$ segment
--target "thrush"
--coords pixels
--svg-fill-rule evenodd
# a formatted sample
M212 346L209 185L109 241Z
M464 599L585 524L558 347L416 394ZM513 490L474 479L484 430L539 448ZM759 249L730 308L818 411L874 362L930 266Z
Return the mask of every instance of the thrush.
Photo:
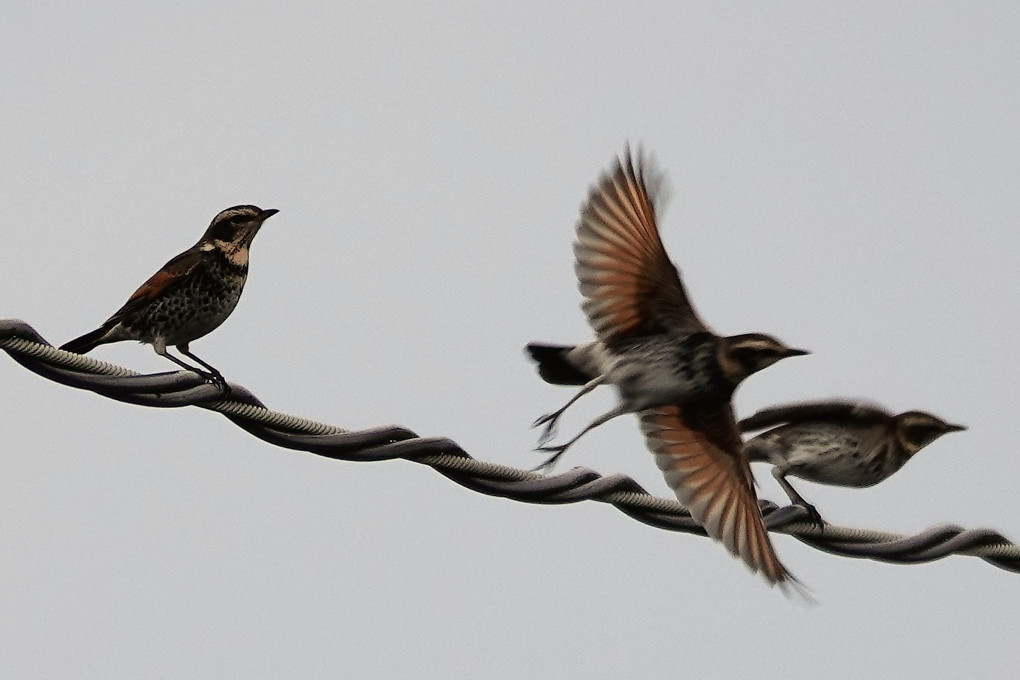
M192 353L189 348L190 343L219 327L237 305L247 277L250 245L265 220L277 213L276 209L263 210L253 205L241 205L226 209L215 216L200 240L193 246L168 262L131 295L127 302L99 328L65 344L60 349L83 354L103 344L129 340L135 340L152 345L156 353L183 367L225 386L225 381L218 370ZM206 370L198 368L169 353L168 346L174 346L183 355L192 359Z
M808 354L803 350L790 348L770 335L755 333L725 337L715 334L699 317L686 293L678 271L667 255L657 229L656 208L662 177L639 153L633 157L628 150L591 190L581 210L574 247L575 267L584 301L582 306L597 341L577 346L531 344L527 348L546 382L583 386L561 409L539 418L534 425L545 425L542 443L553 436L558 418L579 398L602 384L614 385L619 396L619 405L596 418L565 444L539 447L554 454L540 467L548 467L585 433L625 413L639 413L647 444L675 494L707 532L774 584L793 580L776 556L763 524L748 463L730 404L735 388L748 376L787 357Z
M847 487L868 487L885 480L901 468L916 453L946 433L966 430L964 426L948 423L931 414L919 411L909 411L895 415L880 406L864 402L832 400L791 404L766 408L739 422L742 432L765 431L746 442L745 451L751 462L770 462L773 466L772 473L792 502L805 508L815 523L822 525L823 521L815 507L804 500L787 479L788 475L819 483Z

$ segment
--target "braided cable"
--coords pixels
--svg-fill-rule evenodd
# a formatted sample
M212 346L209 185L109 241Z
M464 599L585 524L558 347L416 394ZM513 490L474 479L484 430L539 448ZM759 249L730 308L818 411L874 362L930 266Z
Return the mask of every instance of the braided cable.
M15 319L0 320L0 346L18 363L41 376L72 387L89 390L118 401L154 407L173 408L193 406L219 412L248 433L271 444L339 460L352 461L379 461L400 458L429 466L460 485L483 494L536 504L566 504L588 500L610 504L633 519L658 528L704 536L705 532L678 501L649 495L636 481L622 474L602 475L583 466L549 476L473 458L454 441L440 437L421 437L405 427L393 425L354 431L270 410L244 387L231 383L229 394L189 370L143 375L116 365L54 348L26 323ZM931 562L954 554L976 556L1003 570L1020 572L1020 547L991 529L968 529L950 524L937 525L913 535L831 525L820 528L811 523L806 509L796 506L780 507L768 501L760 502L768 530L791 535L808 545L832 554L903 564Z

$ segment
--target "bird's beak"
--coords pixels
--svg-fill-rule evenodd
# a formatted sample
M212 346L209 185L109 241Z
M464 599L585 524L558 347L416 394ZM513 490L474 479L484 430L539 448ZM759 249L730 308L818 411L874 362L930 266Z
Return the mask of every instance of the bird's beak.
M812 353L808 350L792 348L787 348L784 355L786 357L799 356L808 355Z
M965 426L954 424L946 424L945 429L946 432L953 432L964 431L967 429Z
M261 212L258 217L260 222L263 222L270 217L278 213L280 211L277 209L266 209Z

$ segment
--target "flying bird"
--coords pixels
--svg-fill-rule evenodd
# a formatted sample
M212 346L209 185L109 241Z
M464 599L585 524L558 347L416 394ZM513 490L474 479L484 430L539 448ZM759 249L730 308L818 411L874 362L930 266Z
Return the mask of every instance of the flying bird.
M223 323L237 305L247 276L250 244L265 220L277 213L276 209L263 210L250 204L230 207L216 215L202 237L195 245L172 259L136 290L124 305L99 328L63 345L61 349L82 355L103 344L129 340L135 340L152 345L156 353L223 386L227 384L218 370L189 351L190 343L214 330ZM175 346L179 352L201 365L205 370L193 366L169 353L168 346Z
M740 421L741 432L765 431L746 442L745 451L750 461L772 463L772 473L792 502L805 508L817 525L824 525L815 507L804 500L787 479L788 475L823 484L860 488L872 486L890 477L920 450L946 433L965 430L965 426L948 423L933 415L919 411L909 411L895 415L882 407L867 402L832 400L800 403L770 407Z
M619 415L638 412L647 444L675 494L707 532L771 583L788 584L793 578L777 558L764 526L749 466L730 403L736 387L748 376L786 357L807 354L806 350L792 349L770 335L755 333L724 337L715 334L698 316L660 239L655 210L662 177L639 153L633 157L628 150L591 190L581 210L574 247L575 266L585 314L596 335L595 342L574 346L533 343L527 347L543 379L554 384L583 386L562 408L538 419L534 425L545 425L542 444L552 438L557 420L580 397L603 384L615 385L620 404L596 418L567 443L538 449L554 453L541 467L548 467L585 433Z

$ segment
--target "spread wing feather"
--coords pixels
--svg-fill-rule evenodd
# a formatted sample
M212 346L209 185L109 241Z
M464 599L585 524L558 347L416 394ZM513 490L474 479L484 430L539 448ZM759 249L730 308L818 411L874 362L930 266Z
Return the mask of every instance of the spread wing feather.
M755 572L761 572L770 583L783 584L795 580L778 559L763 522L748 461L743 454L743 444L737 431L732 410L728 402L709 406L665 406L641 412L641 425L648 446L655 456L657 464L680 502L688 508L693 518L704 526L709 536L720 541L731 553L740 558Z
M610 345L631 337L670 331L685 335L708 330L689 300L677 270L666 254L657 228L655 206L661 175L638 154L634 159L628 150L609 172L601 177L582 208L574 245L575 265L580 291L585 298L582 307L599 339Z

